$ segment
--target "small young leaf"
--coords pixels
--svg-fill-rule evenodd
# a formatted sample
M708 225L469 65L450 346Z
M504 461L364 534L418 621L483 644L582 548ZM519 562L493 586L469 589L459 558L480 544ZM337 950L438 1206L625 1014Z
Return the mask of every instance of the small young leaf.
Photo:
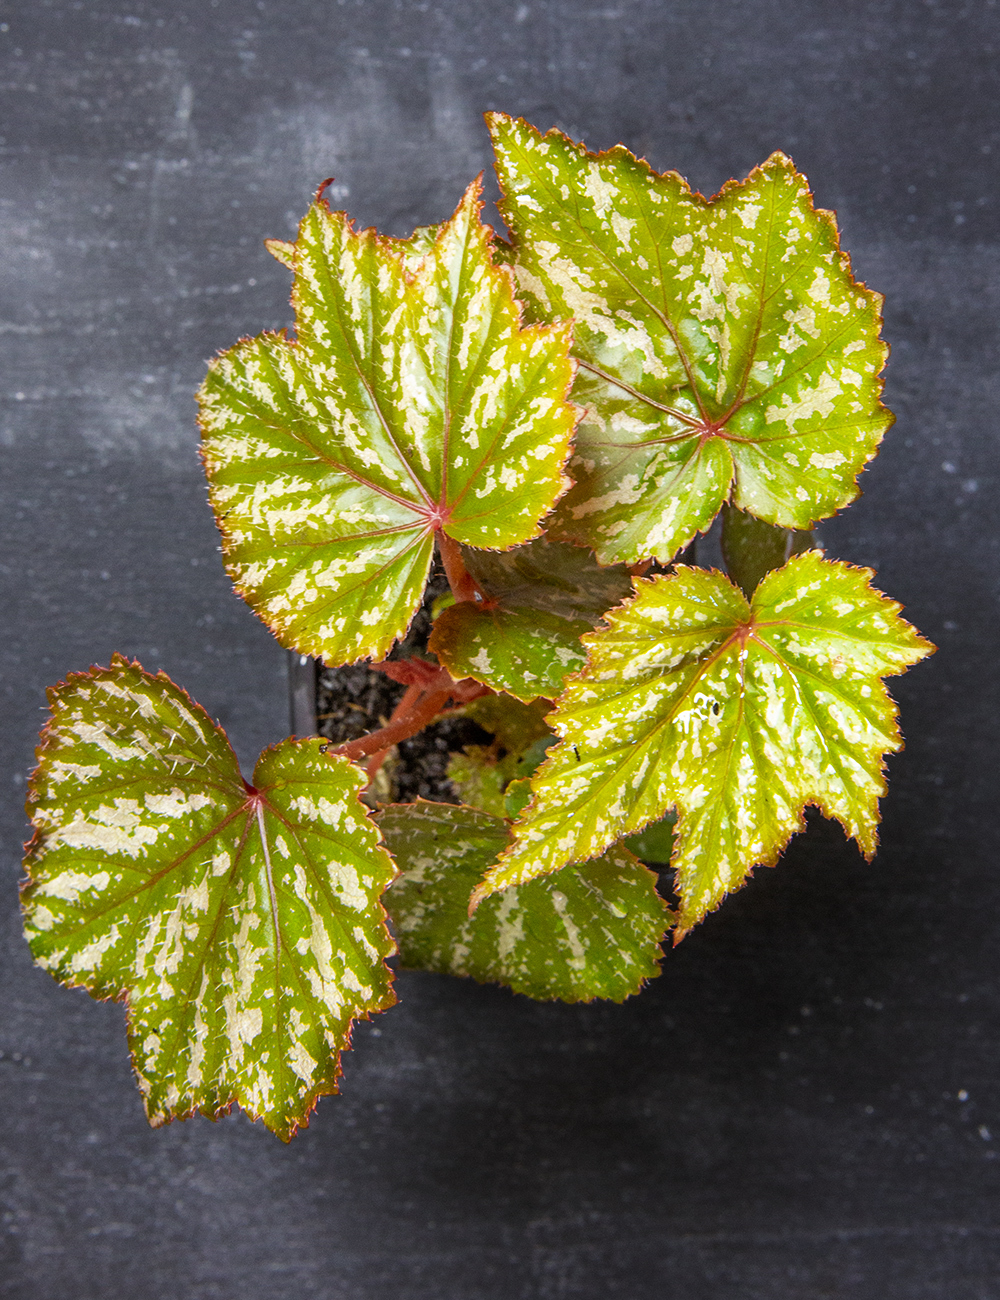
M471 678L494 689L505 691L526 702L539 698L552 698L560 693L566 675L581 668L587 656L579 638L594 626L586 620L569 621L536 610L487 607L468 601L454 604L440 614L427 644L456 679Z
M521 293L540 315L576 318L574 350L582 365L573 398L586 406L571 470L577 486L559 503L551 534L593 545L601 561L630 563L652 555L666 562L698 532L706 530L726 498L765 521L803 529L855 499L857 478L893 418L879 400L886 349L879 339L881 297L854 281L831 214L814 208L805 180L784 155L775 154L742 183L730 182L712 201L692 192L677 173L658 174L620 146L594 156L554 129L544 137L522 121L488 113L504 197L500 209L515 238L515 264Z
M521 753L538 741L551 741L553 734L545 720L549 705L538 703L524 703L508 694L499 693L479 697L463 707L462 713L494 736L497 743L509 752Z
M486 730L494 733L492 745L469 745L450 759L447 774L464 804L499 817L505 816L505 792L510 783L529 777L537 768L555 737L543 720L543 710L524 704L510 695L496 694L480 697L464 708L464 712Z
M436 623L428 646L457 678L469 677L528 701L538 697L551 698L560 693L566 676L582 667L586 656L579 636L591 629L605 612L631 592L631 578L625 566L599 567L590 550L540 539L501 554L465 549L466 566L488 598L485 603L463 602L444 612Z
M884 793L883 756L902 747L893 703L880 678L902 672L934 649L899 616L899 606L870 587L871 573L808 552L765 576L750 602L719 572L682 568L671 576L639 581L636 598L606 616L610 627L588 635L589 661L579 679L571 680L550 721L562 739L531 780L535 798L515 830L516 840L476 892L478 898L593 856L676 806L677 841L672 860L682 905L678 931L685 932L742 882L755 865L773 864L793 833L803 828L803 808L810 803L837 820L870 858L877 845L878 799Z
M565 400L572 378L568 325L521 325L509 270L490 260L491 230L480 221L478 185L472 185L449 223L417 232L412 241L382 240L370 230L356 234L346 216L315 202L302 222L294 250L297 341L270 333L242 342L213 361L199 395L203 456L230 576L240 592L283 644L338 664L384 655L407 627L422 597L437 530L470 547L506 548L538 535L538 523L568 483L562 472L577 413Z
M504 791L512 779L510 764L511 755L505 755L503 759L499 759L494 746L468 745L459 753L453 754L448 762L447 777L457 791L462 804L497 817L503 817L505 813Z
M813 535L810 531L786 529L768 524L727 504L722 511L721 548L728 575L749 599L766 573L785 564L791 556L814 548Z
M507 786L504 796L504 815L508 820L513 821L520 817L530 801L531 797L531 783L529 778L522 778L513 781Z
M387 892L384 900L397 934L401 959L406 966L471 977L480 982L498 982L536 999L560 999L573 1002L605 997L618 1002L639 991L644 981L659 974L660 944L670 916L656 891L655 876L620 847L578 869L573 867L486 901L470 919L468 912L469 893L510 837L506 822L473 809L422 802L385 808L379 819L387 844L400 865L401 875Z
M151 1124L200 1111L215 1118L235 1102L286 1140L304 1123L318 1096L336 1091L340 1051L349 1047L351 1020L388 1008L395 1000L384 958L394 951L378 898L395 871L358 796L366 776L344 759L323 756L318 739L285 742L262 753L248 788L224 734L180 687L116 656L111 667L75 675L49 693L53 716L44 733L27 801L36 829L26 855L25 928L35 960L64 984L84 987L97 998L127 999L133 1063Z

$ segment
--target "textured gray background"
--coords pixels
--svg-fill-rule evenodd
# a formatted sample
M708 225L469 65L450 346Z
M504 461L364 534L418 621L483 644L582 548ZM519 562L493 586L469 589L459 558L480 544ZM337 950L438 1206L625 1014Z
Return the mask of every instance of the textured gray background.
M620 1296L632 1300L984 1299L1000 1296L1000 1174L997 811L997 313L998 11L993 0L611 0L576 3L240 0L22 2L0 6L2 541L2 952L0 956L0 1295L7 1300L309 1300L460 1300ZM809 175L821 204L836 208L859 275L888 295L889 403L899 417L855 507L823 530L833 553L878 567L880 581L942 650L896 686L910 747L893 763L882 853L870 868L822 822L669 956L661 980L626 1006L540 1007L498 991L416 974L401 978L402 1006L358 1034L341 1097L324 1100L310 1128L288 1148L241 1118L147 1130L125 1056L121 1010L60 989L28 962L14 909L23 789L45 685L118 649L169 671L230 728L245 762L285 731L284 662L262 628L227 590L195 455L192 392L212 351L287 317L287 274L262 251L262 236L288 236L318 180L336 174L335 199L396 235L445 215L489 156L480 111L496 106L605 146L620 140L708 192L782 146Z

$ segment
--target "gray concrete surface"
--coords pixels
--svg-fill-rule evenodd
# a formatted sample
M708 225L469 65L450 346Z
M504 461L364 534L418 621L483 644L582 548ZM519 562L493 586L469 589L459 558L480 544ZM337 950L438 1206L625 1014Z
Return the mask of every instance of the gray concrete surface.
M2 933L0 948L0 1296L7 1300L591 1300L989 1300L1000 1295L1000 1169L997 808L998 125L1000 28L995 0L785 0L428 3L382 0L28 0L0 6L0 459ZM605 146L620 140L708 192L783 147L811 177L820 204L836 208L859 275L887 294L888 403L899 415L858 505L823 530L834 554L878 567L879 582L942 649L897 686L909 748L893 761L883 849L871 868L822 822L665 960L662 979L626 1006L549 1007L435 976L404 975L401 1006L358 1034L343 1086L289 1148L240 1117L147 1130L129 1072L119 1009L58 988L29 962L15 913L24 784L47 685L120 649L169 672L230 728L244 762L287 729L282 654L226 585L195 453L192 393L213 350L289 318L286 272L263 252L263 236L287 236L319 179L335 174L334 197L360 219L396 234L445 215L489 156L481 111L510 110Z

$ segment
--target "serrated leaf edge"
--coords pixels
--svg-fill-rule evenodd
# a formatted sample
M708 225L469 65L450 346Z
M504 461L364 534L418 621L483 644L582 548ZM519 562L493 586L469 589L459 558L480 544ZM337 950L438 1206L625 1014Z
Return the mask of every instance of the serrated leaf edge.
M851 832L841 816L827 808L821 799L805 798L798 807L797 825L775 849L752 865L738 884L723 895L711 910L717 910L727 896L747 884L758 867L774 867L793 837L805 828L804 811L813 806L826 818L839 824L848 838L853 838L866 861L871 862L878 848L879 801L886 793L887 754L900 752L904 747L904 740L898 723L899 707L884 685L884 678L901 675L922 659L936 652L937 647L908 623L924 652L912 665L888 669L877 676L884 692L895 745L883 752L879 760L879 773L882 789L876 800L875 821L869 848L863 845ZM792 556L778 571L798 564L810 556L816 556L832 567L861 576L871 594L889 607L887 612L895 616L901 616L904 606L874 586L875 570L867 566L854 565L842 560L826 560L822 550L815 548ZM566 683L585 680L590 674L589 642L614 625L616 612L637 598L641 585L654 585L654 579L639 577L633 579L636 593L605 614L606 628L585 634L581 639L588 648L588 660L581 670L567 675ZM490 879L513 853L514 841L499 854L496 862L472 893L469 906L470 916L484 899L511 886L493 886ZM684 816L675 804L671 804L635 827L620 828L620 835L638 833L670 811L677 813L675 846L670 865L677 859L685 835ZM532 796L513 825L514 830L536 806L539 795L537 785L544 777L551 760L546 758L529 780ZM701 569L691 566L675 565L674 572L685 570L712 574L726 581L753 612L753 601L746 598L735 583L720 569ZM559 728L561 695L545 720L562 742L566 737ZM683 928L684 913L682 908L672 942L678 944L701 918ZM733 643L731 637L707 657L706 665L719 657Z
M29 820L33 821L31 796L48 751L56 744L54 709L60 691L92 681L116 668L135 668L150 681L167 683L181 694L195 716L201 715L233 753L234 766L239 770L238 761L225 731L189 693L161 669L154 674L144 669L139 661L114 652L107 668L94 663L88 670L69 672L63 680L47 688L46 693L53 714L42 728L35 752L36 764L28 778L25 807ZM380 962L388 978L385 994L376 1005L351 1017L345 1029L343 1043L336 1051L333 1078L304 1095L301 1105L301 1117L294 1119L287 1129L270 1129L287 1144L300 1129L308 1128L310 1119L321 1097L339 1093L339 1081L343 1074L342 1055L351 1049L354 1022L369 1020L394 1006L398 1000L394 987L394 971L385 963L396 949L387 912L380 898L374 901L381 914L382 924L393 948ZM64 988L85 990L95 1001L120 1003L125 1007L129 1058L134 1075L138 1080L138 1071L132 1046L133 1012L129 990L106 991L94 980L53 977ZM159 1128L200 1114L214 1122L230 1113L235 1105L254 1122L265 1118L234 1097L210 1111L195 1106L161 1115L146 1116L152 1128ZM366 773L353 764L358 778L355 798L366 820L376 834L375 844L384 850L395 865L378 823L360 795L368 780ZM24 845L25 876L19 883L19 894L23 896L34 881L30 873L31 860L42 840L42 829L36 826L31 837ZM268 754L288 744L296 748L313 744L315 737L290 737L266 747L259 756L258 763ZM398 868L386 888L401 874ZM20 907L22 917L27 916L23 900Z
M865 456L853 477L853 491L829 514L820 518L833 518L857 499L862 493L857 479L877 454L884 436L895 422L896 416L881 400L885 384L885 371L891 350L890 344L882 336L885 296L854 276L850 253L842 247L835 211L817 206L806 174L798 171L791 157L780 150L774 150L763 163L755 165L742 181L731 177L714 195L706 196L692 188L686 178L674 170L657 172L645 158L634 154L622 143L605 150L592 151L555 126L543 133L522 117L491 110L483 114L492 142L496 140L496 130L511 122L541 141L553 136L583 158L599 163L623 156L655 179L676 181L682 188L683 193L707 210L730 194L742 190L770 168L781 168L800 180L809 211L830 228L840 267L850 279L853 288L866 298L873 310L877 341L882 355L882 366L873 379L875 386L875 414L886 421L873 448ZM734 460L729 486L722 502L734 504L738 481L738 467ZM674 556L711 528L716 516L702 529L696 529L675 549ZM497 207L504 218L507 198L499 171L495 168L501 195ZM520 241L510 226L510 258L516 259ZM754 517L779 526L789 526L755 513ZM612 382L626 391L632 391L629 386L612 378ZM726 413L726 421L739 409L738 404ZM636 560L663 558L652 555L641 555ZM574 538L567 536L559 540L574 542ZM682 364L687 371L689 363L682 357Z

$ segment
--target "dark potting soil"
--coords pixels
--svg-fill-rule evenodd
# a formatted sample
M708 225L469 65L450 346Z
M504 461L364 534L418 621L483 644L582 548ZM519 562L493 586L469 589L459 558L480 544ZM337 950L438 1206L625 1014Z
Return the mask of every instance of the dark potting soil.
M488 745L493 737L471 719L458 715L438 722L398 746L395 755L384 767L384 786L378 793L382 801L411 801L418 797L439 802L462 802L446 774L450 756L471 744ZM407 688L364 664L335 668L321 665L317 677L317 733L337 743L353 740L385 724ZM392 661L417 656L432 659L426 647L432 624L430 611L434 600L448 589L443 567L436 563L421 607L405 638L396 645L388 657Z

